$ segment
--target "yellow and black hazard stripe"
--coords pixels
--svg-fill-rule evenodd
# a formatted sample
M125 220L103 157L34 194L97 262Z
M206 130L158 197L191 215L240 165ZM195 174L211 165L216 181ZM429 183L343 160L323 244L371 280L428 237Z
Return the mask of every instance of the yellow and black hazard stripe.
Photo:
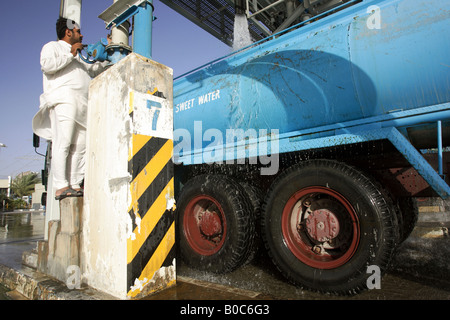
M161 268L172 266L175 255L175 239L174 210L168 205L174 194L174 175L172 159L173 141L169 139L133 134L132 139L132 146L129 154L128 169L132 179L130 186L131 200L131 205L128 213L132 219L133 236L127 240L127 278L128 296L133 297L140 293L138 289L131 290L130 288L135 285L136 279L143 285L152 279L154 274Z

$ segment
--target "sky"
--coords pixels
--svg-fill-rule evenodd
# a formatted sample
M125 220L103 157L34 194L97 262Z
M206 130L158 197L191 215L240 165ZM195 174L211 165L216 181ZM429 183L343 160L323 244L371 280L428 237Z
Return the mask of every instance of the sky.
M39 107L39 97L42 93L42 73L39 60L42 47L48 42L56 40L55 24L59 14L60 0L0 0L0 40L3 48L0 52L0 142L7 147L0 147L0 178L14 177L23 172L29 171L40 172L44 165L44 158L36 153L32 143L33 137L31 122ZM153 24L152 45L152 59L172 68L175 77L215 59L230 53L230 48L158 0L153 0L156 19ZM113 0L82 0L81 29L84 44L95 43L108 34L104 22L97 16L113 4ZM41 139L41 145L36 151L44 155L48 143Z

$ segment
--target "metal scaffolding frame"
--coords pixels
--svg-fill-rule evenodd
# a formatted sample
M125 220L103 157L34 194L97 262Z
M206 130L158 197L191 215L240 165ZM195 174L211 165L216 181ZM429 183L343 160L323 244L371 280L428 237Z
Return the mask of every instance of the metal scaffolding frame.
M253 41L258 41L266 37L290 27L295 24L309 19L326 11L344 4L350 0L162 0L160 1L182 15L221 41L231 46L233 38L234 20L237 10L235 9L241 7L242 13L246 15L249 23L249 30Z

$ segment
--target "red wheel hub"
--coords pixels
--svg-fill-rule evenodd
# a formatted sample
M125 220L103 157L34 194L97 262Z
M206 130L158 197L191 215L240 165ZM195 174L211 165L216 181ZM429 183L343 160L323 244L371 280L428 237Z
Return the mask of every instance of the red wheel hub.
M284 241L289 250L302 262L314 268L323 269L333 269L345 264L352 258L359 244L360 232L359 220L353 207L344 196L329 188L318 186L301 189L293 194L288 200L283 210L281 224Z
M200 230L201 233L207 237L213 237L216 235L220 234L222 231L222 224L221 220L219 216L215 211L211 212L207 210L198 215L198 226Z
M183 224L183 231L186 239L192 249L197 253L201 255L212 255L218 252L222 247L225 240L226 230L226 222L224 213L222 208L216 199L206 195L200 195L190 200L184 211Z
M314 211L306 220L307 231L310 236L314 239L318 241L323 242L331 240L335 238L339 233L339 222L337 217L330 211L326 209L320 209Z

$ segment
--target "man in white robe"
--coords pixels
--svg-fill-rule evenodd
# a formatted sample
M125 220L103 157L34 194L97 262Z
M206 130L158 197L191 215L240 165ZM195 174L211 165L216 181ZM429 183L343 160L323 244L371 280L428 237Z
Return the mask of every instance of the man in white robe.
M90 79L103 71L106 63L89 64L80 59L78 51L82 49L82 36L78 25L73 21L61 18L57 22L57 33L59 41L53 41L48 43L42 48L40 60L43 77L43 93L40 98L40 107L32 122L33 130L37 135L52 142L52 156L51 167L53 174L53 185L56 190L55 197L59 200L68 196L83 196L80 185L84 178L88 94Z

